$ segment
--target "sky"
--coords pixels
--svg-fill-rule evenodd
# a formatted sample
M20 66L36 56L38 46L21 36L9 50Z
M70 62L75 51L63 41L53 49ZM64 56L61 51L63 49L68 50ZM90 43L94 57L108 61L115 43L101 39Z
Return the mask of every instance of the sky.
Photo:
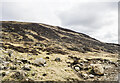
M1 0L0 7L0 12L1 10L0 16L0 20L7 21L13 21L32 22L41 23L58 26L69 29L74 30L74 31L86 34L103 42L112 43L118 43L118 0L77 0Z

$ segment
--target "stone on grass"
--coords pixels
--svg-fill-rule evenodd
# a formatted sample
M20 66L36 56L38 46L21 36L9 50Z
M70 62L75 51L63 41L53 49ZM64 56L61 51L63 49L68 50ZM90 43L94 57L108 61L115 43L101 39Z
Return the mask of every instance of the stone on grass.
M90 74L89 76L90 78L94 78L94 75Z
M75 71L80 71L81 68L78 66L76 66L74 67Z
M21 68L24 70L30 71L31 69L32 68L28 65L26 65Z
M39 58L35 60L34 63L35 65L39 66L43 65L43 67L45 63L46 65L46 60L42 58Z
M95 64L92 66L94 74L99 75L104 75L104 69L102 65L100 64Z
M60 62L61 60L61 59L57 57L58 58L55 58L56 63L57 62Z
M26 73L25 72L21 70L22 71L16 71L11 73L10 77L18 80L25 80L26 78Z

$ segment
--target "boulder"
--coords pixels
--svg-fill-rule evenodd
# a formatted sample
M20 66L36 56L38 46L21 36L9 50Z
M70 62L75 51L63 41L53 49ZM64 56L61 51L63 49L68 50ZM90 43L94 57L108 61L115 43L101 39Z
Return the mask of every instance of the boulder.
M102 65L100 64L95 64L92 66L94 74L99 75L104 75L104 69Z
M34 63L35 65L39 66L43 65L43 67L45 63L46 65L46 60L42 58L39 58L35 60Z

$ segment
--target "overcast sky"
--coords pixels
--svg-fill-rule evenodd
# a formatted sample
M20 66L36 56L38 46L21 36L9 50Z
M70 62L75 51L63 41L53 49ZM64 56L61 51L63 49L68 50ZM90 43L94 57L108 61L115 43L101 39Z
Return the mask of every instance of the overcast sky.
M0 11L3 13L0 13L0 20L13 21L19 21L43 23L58 26L62 26L60 27L71 29L78 32L84 33L103 42L116 43L118 43L118 0L84 0L84 3L83 0L1 0L0 7Z

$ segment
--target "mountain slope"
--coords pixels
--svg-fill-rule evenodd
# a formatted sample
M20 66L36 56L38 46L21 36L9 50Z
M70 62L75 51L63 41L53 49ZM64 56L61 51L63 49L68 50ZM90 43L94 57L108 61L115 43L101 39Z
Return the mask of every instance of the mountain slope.
M95 39L85 34L76 32L68 29L62 28L58 26L53 26L45 24L39 23L20 22L12 21L1 21L0 24L0 35L1 33L0 40L1 38L0 45L1 45L0 52L0 76L3 76L0 80L5 81L29 81L32 83L36 81L71 81L74 83L80 81L106 81L109 83L108 81L117 81L118 79L118 72L120 72L119 68L120 64L119 65L120 60L118 58L120 51L120 44L105 43Z
M90 52L99 51L97 52L103 51L113 53L118 53L118 49L120 46L120 45L114 44L104 43L99 41L84 34L75 32L71 30L65 29L57 26L53 26L39 23L28 23L18 22L14 22L10 21L12 22L2 22L2 41L7 42L19 43L23 44L23 42L26 43L30 43L30 45L34 45L38 43L44 43L46 47L46 48L42 50L53 52L52 47L50 50L49 46L51 46L51 45L56 47L56 51L57 50L64 48L66 50L63 50L59 53L67 53L67 50L73 51L84 52L82 53L90 51Z

